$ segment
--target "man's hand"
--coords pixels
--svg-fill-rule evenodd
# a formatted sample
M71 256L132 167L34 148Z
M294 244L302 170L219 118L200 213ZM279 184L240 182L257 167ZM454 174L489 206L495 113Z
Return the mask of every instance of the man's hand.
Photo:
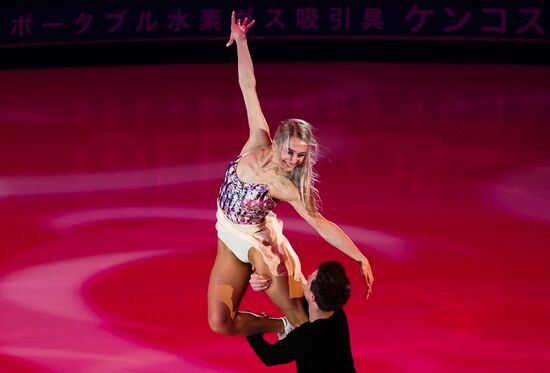
M251 288L255 291L264 291L268 289L270 287L272 280L270 276L266 276L260 275L255 272L253 272L250 277L249 283L250 283Z

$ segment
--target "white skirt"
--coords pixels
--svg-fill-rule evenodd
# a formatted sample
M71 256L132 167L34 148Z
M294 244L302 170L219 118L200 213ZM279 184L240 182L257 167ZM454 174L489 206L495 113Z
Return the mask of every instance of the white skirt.
M287 276L292 278L297 282L303 284L307 282L301 270L301 265L298 257L287 239L283 234L282 230L283 228L282 223L273 212L269 213L261 224L237 224L230 221L218 205L216 216L217 220L216 227L218 236L235 255L241 261L245 263L249 263L248 253L251 248L257 249L262 256L273 276ZM298 296L302 294L297 294L295 289L291 289L291 297Z

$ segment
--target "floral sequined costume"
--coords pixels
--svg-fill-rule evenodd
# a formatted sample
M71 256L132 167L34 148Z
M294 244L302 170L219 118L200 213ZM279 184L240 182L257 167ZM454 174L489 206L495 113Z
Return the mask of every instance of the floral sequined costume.
M298 282L306 282L301 270L299 258L282 232L282 223L272 211L278 201L269 196L269 185L258 183L247 183L240 180L237 174L237 165L244 155L237 157L234 161L230 162L226 170L224 180L220 188L218 199L217 220L216 227L219 237L241 262L249 263L248 252L252 247L259 251L269 268L272 275L277 276L291 276ZM291 297L302 295L301 289L291 289Z

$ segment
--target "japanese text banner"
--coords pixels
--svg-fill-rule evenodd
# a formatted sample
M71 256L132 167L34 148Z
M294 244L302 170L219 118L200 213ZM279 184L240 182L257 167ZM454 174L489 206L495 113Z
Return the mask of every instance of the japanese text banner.
M263 38L330 39L334 38L347 39L460 40L507 42L549 42L550 8L548 1L534 0L510 1L471 1L449 0L425 1L307 1L303 0L283 1L186 1L168 0L146 1L75 1L71 2L50 0L46 5L44 1L25 1L21 3L0 5L0 46L9 47L51 44L107 43L130 41L179 40L209 40L226 38L229 30L229 16L232 10L236 11L239 18L247 17L256 19L253 37Z

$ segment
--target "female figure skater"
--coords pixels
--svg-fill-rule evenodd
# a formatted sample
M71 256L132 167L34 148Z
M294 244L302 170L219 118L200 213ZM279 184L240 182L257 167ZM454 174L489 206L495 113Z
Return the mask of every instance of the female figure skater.
M282 224L271 211L279 201L287 202L328 242L358 262L367 288L367 298L372 291L373 276L369 262L349 238L338 226L324 218L317 210L317 191L314 186L315 175L312 167L315 161L316 140L308 123L299 119L288 119L281 122L272 141L269 128L260 106L256 91L252 60L248 49L246 34L255 22L236 20L234 11L231 17L231 32L227 47L235 42L237 46L239 83L246 105L249 128L249 137L238 157L229 164L219 192L217 213L218 251L209 280L208 293L208 318L211 329L220 334L245 336L268 332L278 332L280 337L308 320L301 298L303 294L302 284L306 282L301 272L299 259L282 232ZM275 305L287 316L282 319L273 319L238 311L240 303L247 288L252 265L258 274L272 279L266 292Z

